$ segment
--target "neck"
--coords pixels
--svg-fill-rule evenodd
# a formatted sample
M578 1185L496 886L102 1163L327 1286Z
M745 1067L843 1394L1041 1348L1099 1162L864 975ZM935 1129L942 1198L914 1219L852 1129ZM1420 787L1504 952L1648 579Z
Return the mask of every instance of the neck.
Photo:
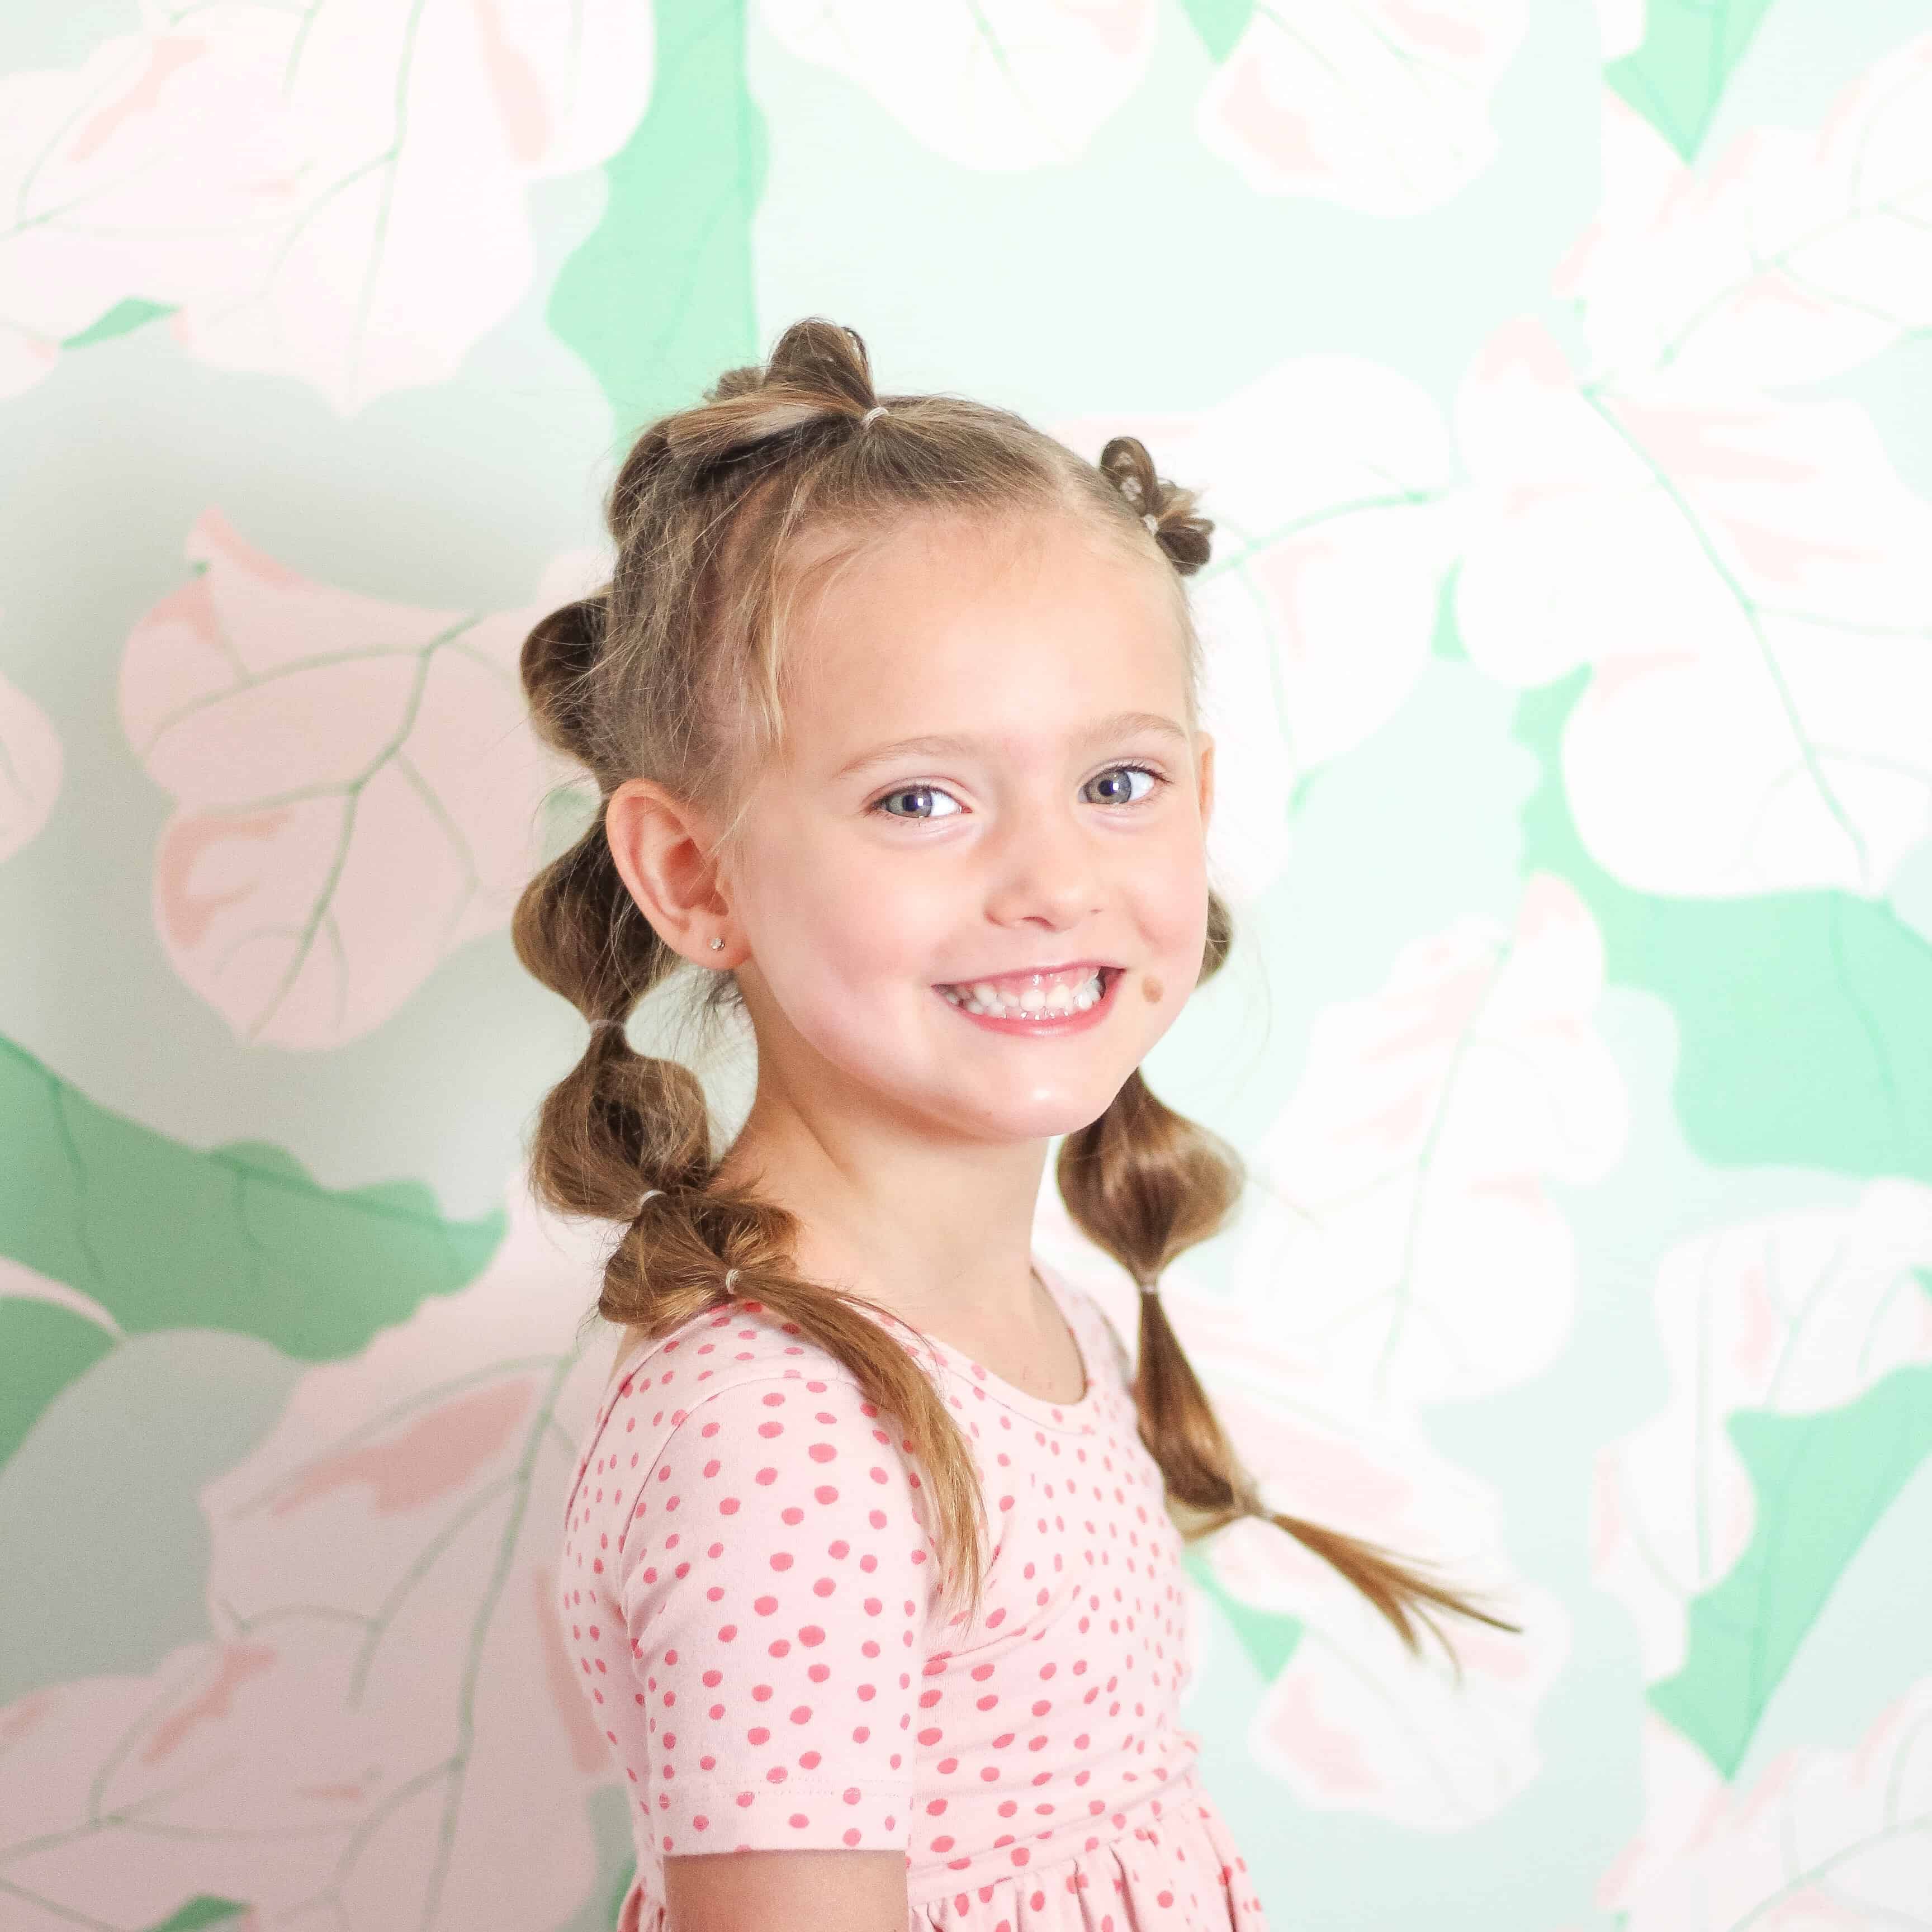
M1037 1335L1048 1328L1032 1276L1032 1231L1048 1142L977 1148L928 1144L901 1132L836 1138L754 1108L718 1169L719 1180L744 1186L793 1214L800 1224L795 1259L802 1276L865 1295L911 1324L949 1340L976 1334Z

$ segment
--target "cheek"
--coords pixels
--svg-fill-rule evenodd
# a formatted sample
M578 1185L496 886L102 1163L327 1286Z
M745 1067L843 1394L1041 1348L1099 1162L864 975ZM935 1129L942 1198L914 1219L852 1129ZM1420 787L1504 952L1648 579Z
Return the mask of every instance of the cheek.
M866 856L797 840L769 852L746 885L758 908L761 971L788 1006L797 1000L821 1012L867 999L887 985L905 982L932 952L928 910L891 866L868 862Z
M1150 1003L1162 997L1157 981L1164 980L1171 988L1177 977L1185 974L1190 958L1197 963L1206 938L1209 887L1204 860L1198 849L1190 848L1170 855L1166 864L1138 868L1126 882L1135 903L1136 924L1150 952L1162 962L1154 989L1146 994Z

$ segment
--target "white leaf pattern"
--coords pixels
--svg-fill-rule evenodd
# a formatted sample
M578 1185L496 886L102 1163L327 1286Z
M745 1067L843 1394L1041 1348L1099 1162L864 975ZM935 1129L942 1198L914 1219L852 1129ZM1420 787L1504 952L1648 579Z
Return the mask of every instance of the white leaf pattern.
M1257 192L1318 196L1376 217L1411 216L1442 202L1471 182L1492 160L1496 142L1487 116L1490 94L1522 36L1526 11L1520 0L1274 0L1256 6L1242 38L1210 82L1199 110L1198 131L1203 144L1232 163Z
M1153 40L1153 0L923 0L915 8L892 0L763 0L762 16L768 30L794 55L845 75L874 95L916 139L965 167L1003 172L1076 160L1142 76Z
M143 0L142 31L104 41L79 68L0 76L0 190L16 219L0 244L9 326L0 328L0 395L18 392L51 369L62 343L128 298L176 310L168 326L188 352L218 368L290 376L314 385L345 416L392 389L445 380L527 287L533 266L525 196L530 181L590 166L616 151L643 113L651 81L652 13L640 0L351 0L294 8L226 0L176 10Z

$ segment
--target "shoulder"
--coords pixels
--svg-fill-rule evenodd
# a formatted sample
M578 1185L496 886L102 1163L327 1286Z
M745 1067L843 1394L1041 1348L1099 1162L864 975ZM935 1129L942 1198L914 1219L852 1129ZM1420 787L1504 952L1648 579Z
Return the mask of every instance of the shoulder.
M828 1350L752 1303L711 1312L670 1334L628 1367L620 1378L603 1432L608 1439L621 1433L644 1450L640 1467L653 1484L669 1481L668 1469L699 1449L703 1462L741 1471L760 1485L792 1488L801 1474L823 1479L833 1462L856 1470L855 1481L898 1490L920 1488L920 1478L908 1467L900 1430L867 1394L854 1371Z
M706 1312L653 1339L620 1362L584 1443L570 1505L572 1513L587 1504L624 1527L628 1508L662 1463L668 1446L719 1434L722 1424L762 1406L762 1395L787 1389L819 1399L819 1406L850 1431L874 1424L856 1378L841 1360L754 1306L732 1303Z
M734 1302L706 1312L642 1346L622 1364L616 1382L620 1397L638 1388L679 1388L686 1404L746 1382L793 1372L825 1374L853 1379L843 1364L790 1324L782 1324L759 1304Z
M826 1351L776 1330L754 1335L742 1318L703 1331L729 1340L728 1359L716 1365L694 1347L658 1352L644 1364L622 1400L639 1403L636 1436L644 1443L637 1484L628 1501L620 1547L625 1603L634 1616L663 1614L701 1550L707 1603L718 1600L734 1581L759 1580L748 1599L760 1618L778 1612L804 1584L784 1575L797 1563L846 1558L871 1581L867 1610L919 1612L936 1573L929 1495L896 1423L868 1397L854 1374ZM837 1580L828 1573L806 1578L817 1596L832 1594Z

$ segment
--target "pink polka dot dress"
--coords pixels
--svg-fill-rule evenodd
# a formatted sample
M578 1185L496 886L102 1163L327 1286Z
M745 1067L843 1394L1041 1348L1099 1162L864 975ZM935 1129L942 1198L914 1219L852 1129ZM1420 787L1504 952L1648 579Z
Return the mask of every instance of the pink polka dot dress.
M1035 1398L894 1318L889 1330L934 1378L972 1448L993 1542L978 1615L938 1612L939 1568L922 1483L898 1434L838 1360L749 1301L698 1316L632 1358L599 1408L568 1506L560 1607L570 1658L628 1792L638 1872L619 1919L620 1932L669 1932L662 1876L666 1855L790 1848L901 1850L907 1858L910 1932L1266 1932L1244 1861L1194 1772L1198 1742L1177 1721L1186 1670L1181 1538L1164 1510L1160 1474L1138 1436L1125 1351L1093 1300L1040 1266L1086 1364L1086 1394L1071 1405Z

